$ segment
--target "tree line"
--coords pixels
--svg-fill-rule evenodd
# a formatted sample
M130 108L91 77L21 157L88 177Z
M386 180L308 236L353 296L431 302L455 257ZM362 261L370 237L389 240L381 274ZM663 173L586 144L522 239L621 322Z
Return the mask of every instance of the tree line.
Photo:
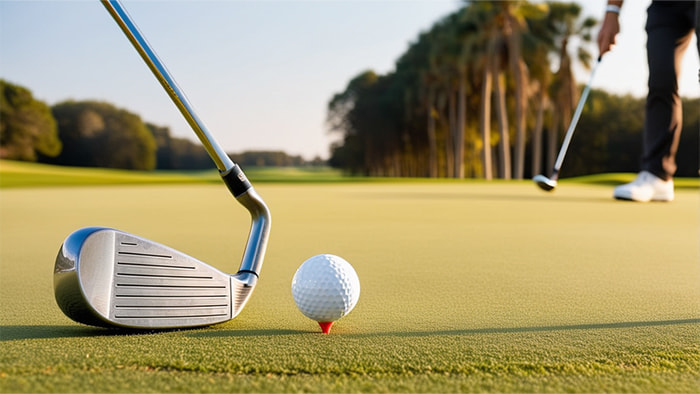
M597 20L581 16L582 7L574 2L482 1L465 1L460 9L438 21L428 31L421 33L397 61L393 71L382 76L370 70L360 73L349 81L344 91L335 94L328 102L327 120L330 130L342 137L332 148L330 164L353 174L391 176L519 179L550 171L580 95L572 70L575 62L589 69L594 59L588 49ZM639 164L645 100L628 96L618 96L594 90L587 101L562 173L566 176L615 171L636 172ZM683 133L678 158L678 176L698 176L698 129L700 102L696 99L685 102Z
M30 90L0 79L0 158L5 159L37 162L69 166L114 168L138 170L188 170L213 168L212 161L202 146L187 139L172 136L169 128L145 122L137 115L106 102L96 101L66 101L50 106L34 98ZM277 151L249 151L229 155L238 164L250 166L300 166L310 164L318 164L318 160L309 164L300 156L293 156Z

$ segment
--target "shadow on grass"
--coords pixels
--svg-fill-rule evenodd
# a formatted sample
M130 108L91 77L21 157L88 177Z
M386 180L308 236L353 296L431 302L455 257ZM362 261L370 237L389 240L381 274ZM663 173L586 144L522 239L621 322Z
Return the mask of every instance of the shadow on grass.
M599 174L582 176L566 179L564 179L564 182L569 181L575 183L614 187L623 184L633 181L636 175L635 173L609 173L607 174ZM686 190L697 190L700 186L700 179L697 177L674 177L674 185L677 190L683 189Z
M565 202L563 203L615 203L611 193L599 196L586 196L556 195L556 191L548 192L540 190L534 190L531 195L512 195L510 196L502 194L473 194L461 196L466 199L494 201L515 202L529 201L534 202L559 203Z
M700 318L694 319L684 319L674 320L652 321L624 322L591 324L569 325L545 326L517 327L466 329L427 331L403 332L385 332L375 333L349 334L356 337L375 337L379 336L404 337L441 336L439 335L450 336L486 334L499 334L520 333L581 330L616 329L637 328L691 324L700 324Z
M147 330L116 328L104 328L81 325L68 326L26 325L19 325L17 326L0 326L0 342L16 340L31 339L44 339L59 338L82 337L105 337L135 335L146 335L172 332L193 331L204 328L198 327L187 329L155 329Z
M234 330L227 329L229 330L204 330L192 333L188 335L189 337L206 338L231 337L264 337L273 336L294 335L312 333L313 331L294 330L282 329L256 329Z
M373 198L393 200L403 199L414 200L439 200L462 201L470 200L475 201L486 201L493 202L497 201L508 202L540 202L569 203L573 202L584 203L614 203L617 201L612 198L612 192L599 196L586 196L556 195L556 192L547 192L533 188L532 194L515 194L493 193L467 192L459 194L455 193L441 193L435 192L407 194L406 193L370 192L363 194Z
M677 190L698 190L698 184L693 182L689 180L684 180L680 181L674 181L674 188ZM612 180L608 180L604 179L604 180L586 182L587 184L601 186L608 186L612 189L613 187L621 185L628 182Z
M58 338L81 337L111 336L120 335L127 335L133 333L133 330L118 330L84 326L76 325L72 326L24 325L16 325L14 326L4 325L0 327L0 342L27 339L43 339Z
M0 342L18 340L81 337L117 336L128 335L145 335L172 332L187 332L187 336L204 338L237 337L265 337L319 333L315 331L276 329L245 329L241 330L196 328L181 330L136 330L96 328L84 326L37 326L19 325L17 326L0 326ZM682 325L687 324L700 324L700 318L690 319L607 323L593 324L494 328L442 330L430 331L386 332L343 334L348 337L412 337L435 336L450 336L542 332L576 330L619 329Z
M289 335L307 333L307 331L302 331L278 329L244 330L232 330L212 329L208 327L198 327L179 329L145 330L116 328L103 328L80 325L68 326L28 325L0 326L0 342L28 339L41 339L83 337L104 337L134 335L147 335L174 332L184 332L193 337L243 337Z

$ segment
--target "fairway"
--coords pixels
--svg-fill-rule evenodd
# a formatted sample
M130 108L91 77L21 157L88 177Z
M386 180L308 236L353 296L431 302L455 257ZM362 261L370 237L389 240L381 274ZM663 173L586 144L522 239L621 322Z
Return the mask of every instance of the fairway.
M553 193L543 193L531 182L375 181L344 183L263 183L254 185L272 210L272 233L260 280L248 305L236 319L220 325L192 330L138 333L92 328L74 323L63 315L54 302L52 273L55 256L63 239L76 228L96 225L114 227L171 246L227 272L236 271L249 229L247 213L220 183L9 188L0 191L0 392L700 392L700 198L697 187L679 188L674 203L628 203L613 200L611 186L563 181ZM290 287L294 272L305 259L324 252L342 256L356 268L363 289L356 309L335 324L328 336L295 308Z

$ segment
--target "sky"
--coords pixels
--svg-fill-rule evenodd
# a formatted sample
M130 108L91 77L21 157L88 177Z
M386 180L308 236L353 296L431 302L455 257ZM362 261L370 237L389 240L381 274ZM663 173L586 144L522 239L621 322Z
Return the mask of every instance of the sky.
M169 0L132 1L124 0L123 4L218 142L228 152L251 150L280 150L309 159L330 157L329 145L340 137L329 133L325 120L327 104L334 94L342 92L353 77L369 69L382 74L392 71L397 60L422 31L426 31L441 18L461 8L459 0ZM0 0L0 78L30 89L36 98L52 105L67 100L103 100L138 114L145 121L170 128L174 136L197 139L166 94L100 3L96 0L20 1ZM646 95L647 74L644 24L649 0L636 0L625 3L621 15L622 30L616 48L605 57L595 76L592 86L620 94ZM680 94L689 97L700 97L697 73L700 67L694 39L684 59ZM601 18L607 0L584 0L584 15ZM574 71L581 83L588 82L588 71L581 68Z

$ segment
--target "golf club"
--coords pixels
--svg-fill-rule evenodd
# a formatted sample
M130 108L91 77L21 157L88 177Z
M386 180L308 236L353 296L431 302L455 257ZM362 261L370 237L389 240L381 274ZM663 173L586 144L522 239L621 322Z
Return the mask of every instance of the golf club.
M599 57L593 67L587 84L580 98L576 109L566 134L553 168L552 175L548 178L541 174L535 176L533 180L542 190L551 191L557 186L559 173L568 148L585 103L590 91L592 82L596 71L600 63L602 58Z
M61 310L69 317L77 322L95 326L143 329L161 329L195 327L224 322L237 316L248 300L258 280L269 236L271 216L268 207L254 189L239 166L233 162L213 138L167 70L140 32L118 0L100 0L156 77L196 134L217 167L224 182L239 203L250 212L251 222L248 238L238 272L232 275L224 273L200 261L161 244L118 230L102 227L89 227L80 229L67 236L59 251L54 267L54 287L56 300Z

